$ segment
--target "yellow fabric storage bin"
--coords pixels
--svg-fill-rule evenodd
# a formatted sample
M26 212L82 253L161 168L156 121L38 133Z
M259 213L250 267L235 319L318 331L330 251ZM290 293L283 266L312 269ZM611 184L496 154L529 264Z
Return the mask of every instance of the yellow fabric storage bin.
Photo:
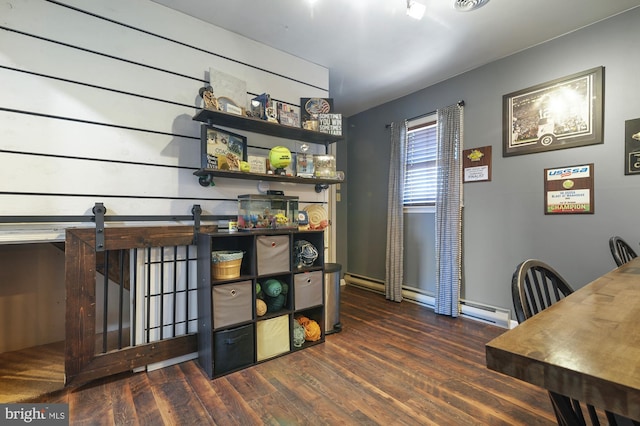
M289 330L290 324L290 315L283 315L266 320L258 321L256 325L256 329L257 361L261 361L290 351L290 334Z

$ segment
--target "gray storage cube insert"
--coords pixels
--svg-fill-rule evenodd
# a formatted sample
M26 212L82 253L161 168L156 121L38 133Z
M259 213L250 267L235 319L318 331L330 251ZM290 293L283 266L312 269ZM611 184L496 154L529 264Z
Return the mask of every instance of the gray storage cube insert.
M212 294L213 306L213 328L216 329L252 320L254 308L252 290L253 286L252 281L242 281L221 285L213 286Z
M257 269L258 275L263 275L286 272L290 271L290 260L291 256L289 239L289 235L276 235L274 236L258 236L256 240L257 252Z
M322 283L323 275L322 271L313 271L294 275L294 294L295 302L294 309L298 310L313 306L321 305L323 301L323 290Z

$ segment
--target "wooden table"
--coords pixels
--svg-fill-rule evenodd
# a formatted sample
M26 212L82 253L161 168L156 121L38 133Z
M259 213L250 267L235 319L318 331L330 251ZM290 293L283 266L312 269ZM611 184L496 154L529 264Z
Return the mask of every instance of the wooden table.
M486 346L486 362L488 368L533 384L622 415L640 421L640 258L636 258L599 278L516 327L489 342Z

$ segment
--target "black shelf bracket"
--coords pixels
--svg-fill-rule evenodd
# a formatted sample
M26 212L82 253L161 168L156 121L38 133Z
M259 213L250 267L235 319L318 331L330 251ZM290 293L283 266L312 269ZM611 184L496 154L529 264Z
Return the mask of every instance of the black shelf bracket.
M215 184L213 180L213 175L211 174L206 174L199 176L198 180L200 185L204 187L215 186Z
M326 190L330 187L329 186L328 184L316 184L315 187L315 191L316 193L320 193L324 190Z
M96 239L95 248L96 252L101 252L105 251L105 239L104 235L105 229L105 217L106 209L102 203L95 203L95 204L92 210L95 216L95 220L96 226L95 230L96 234Z

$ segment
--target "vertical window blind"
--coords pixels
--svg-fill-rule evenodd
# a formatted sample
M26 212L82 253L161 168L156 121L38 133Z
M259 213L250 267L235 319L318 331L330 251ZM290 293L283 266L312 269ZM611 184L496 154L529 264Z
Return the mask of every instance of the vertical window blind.
M405 206L417 206L434 205L436 200L437 187L436 183L437 123L435 115L408 122L406 154L404 192L403 202Z

